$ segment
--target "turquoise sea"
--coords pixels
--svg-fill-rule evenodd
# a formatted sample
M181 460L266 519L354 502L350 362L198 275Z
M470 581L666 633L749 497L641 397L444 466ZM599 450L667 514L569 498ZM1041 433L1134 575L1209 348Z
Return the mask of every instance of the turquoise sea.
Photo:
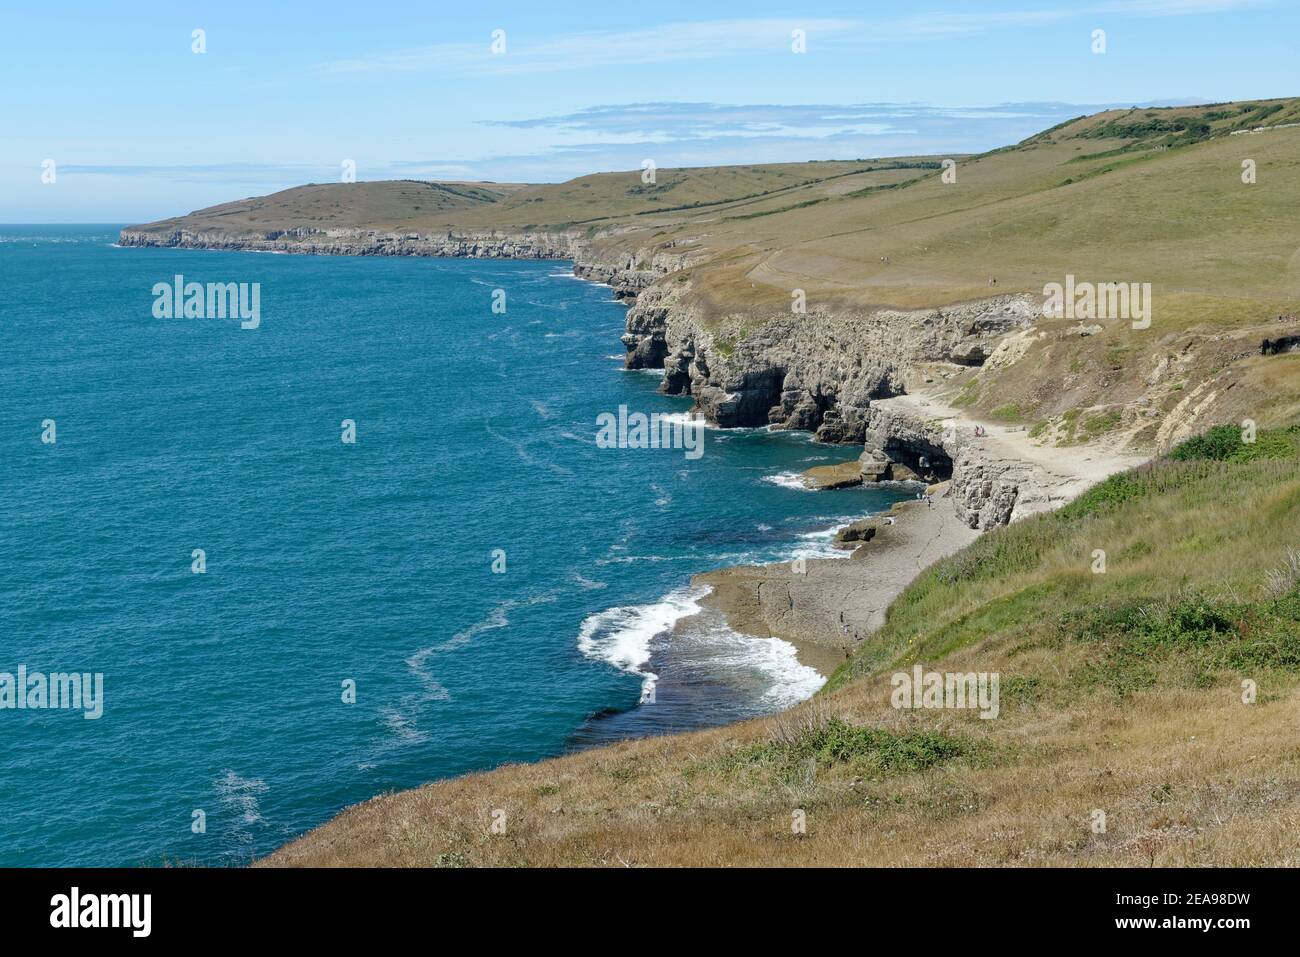
M784 642L736 636L708 614L674 637L671 626L697 608L689 576L722 565L826 554L831 527L915 494L902 486L810 494L789 481L806 467L852 458L859 449L816 446L806 434L707 429L700 459L677 450L597 448L597 415L619 409L684 414L690 401L656 394L657 376L620 369L624 311L607 288L572 279L569 263L297 256L116 248L117 226L0 226L0 493L0 673L102 673L103 716L89 721L76 709L0 708L0 865L240 864L265 853L351 804L391 789L624 737L706 726L787 706L814 692L820 680ZM155 319L152 288L180 274L188 281L260 283L260 326L243 330L236 319ZM344 419L355 422L355 444L341 441ZM505 312L492 311L494 290L505 290ZM193 571L195 549L205 553L205 572Z

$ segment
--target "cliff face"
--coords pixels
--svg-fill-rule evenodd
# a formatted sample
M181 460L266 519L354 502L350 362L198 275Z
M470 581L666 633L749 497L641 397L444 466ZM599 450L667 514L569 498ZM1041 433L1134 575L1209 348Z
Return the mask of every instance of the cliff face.
M609 284L618 298L630 301L659 275L653 268L641 268L635 252L629 253L607 244L592 243L584 234L571 231L451 233L437 235L356 229L332 228L228 233L210 230L194 231L179 229L160 231L133 229L122 230L119 241L122 246L153 247L176 247L221 250L269 251L321 255L384 256L419 256L457 258L551 259L573 260L575 276Z
M135 229L122 229L119 243L124 246L179 247L224 250L272 251L311 254L466 257L481 258L571 259L581 243L576 235L565 232L453 234L435 235L340 228L322 229L301 229L232 233L209 230L194 232L188 230L154 231Z
M635 248L636 236L617 232L594 236L575 231L464 232L433 235L347 228L229 232L179 229L123 229L120 245L341 255L416 256L572 260L578 277L609 284L618 298L630 304L623 341L627 368L664 368L663 392L693 398L700 413L723 427L762 426L813 431L819 441L862 444L929 476L954 479L953 496L959 518L971 528L988 528L1020 517L1028 501L1048 501L1040 472L1020 461L987 454L958 432L889 405L887 399L905 393L905 382L922 362L980 366L1010 334L1029 328L1036 312L1032 296L1001 296L943 308L913 311L815 310L807 314L732 314L708 323L691 297L692 283L686 270L702 261L699 251L673 244Z
M681 302L687 283L670 284L647 293L629 313L625 338L629 368L664 366L664 392L694 397L701 411L722 426L772 426L816 431L819 441L850 443L868 442L871 401L903 393L905 379L919 362L946 362L978 366L1005 334L1031 324L1034 306L1030 297L1007 296L941 309L908 312L884 310L867 313L848 311L769 316L756 322L749 316L729 316L706 326L695 309Z
M186 229L155 230L132 228L121 230L119 242L121 246L190 248L220 250L270 251L301 254L369 256L420 256L454 258L546 259L572 260L577 277L611 285L616 297L629 302L664 274L682 266L689 257L657 249L632 249L606 237L594 238L578 231L494 231L435 234L343 228L226 232L208 229L193 231Z
M981 365L1009 334L1031 327L1037 306L1031 296L1002 296L940 309L912 311L834 312L771 316L755 325L751 317L731 316L707 325L688 300L689 282L669 280L647 288L629 312L624 340L628 368L665 368L663 392L694 397L698 410L723 427L761 426L814 431L818 441L863 444L922 474L953 479L952 498L959 518L971 528L989 528L1056 503L1058 480L1035 466L970 443L968 432L890 405L886 400L905 393L905 383L922 363Z

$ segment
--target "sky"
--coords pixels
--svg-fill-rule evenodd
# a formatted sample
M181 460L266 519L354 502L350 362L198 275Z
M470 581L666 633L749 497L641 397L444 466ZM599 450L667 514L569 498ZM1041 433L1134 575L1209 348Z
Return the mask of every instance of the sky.
M1300 2L1293 0L922 0L918 2L598 2L311 2L16 2L0 7L0 223L143 222L307 182L338 182L350 160L360 181L400 178L550 182L598 171L639 169L646 158L663 167L974 152L1012 143L1065 119L1112 106L1213 102L1300 95Z

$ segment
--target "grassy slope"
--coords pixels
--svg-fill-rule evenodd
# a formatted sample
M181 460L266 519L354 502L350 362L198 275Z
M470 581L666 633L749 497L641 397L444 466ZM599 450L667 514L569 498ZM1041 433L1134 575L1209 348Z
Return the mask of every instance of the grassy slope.
M993 532L924 573L893 606L886 625L816 699L782 715L706 732L633 742L532 765L509 766L367 801L271 856L270 864L509 865L679 865L1300 864L1300 747L1293 732L1300 672L1300 430L1270 432L1248 447L1229 429L1183 457L1112 478L1063 510ZM995 671L1001 675L1001 716L988 722L961 711L899 711L891 708L889 674L916 663L946 671ZM493 810L506 811L506 834L490 833ZM807 834L791 833L796 809L807 814ZM1241 700L1244 678L1259 687L1255 703ZM1092 573L1095 549L1106 551L1106 573ZM1090 827L1095 809L1108 815L1105 834Z
M657 170L655 184L643 184L641 171L594 174L558 184L433 183L414 181L388 181L347 184L313 184L262 197L241 200L137 228L166 230L178 224L191 229L283 229L330 225L353 225L361 228L442 231L553 229L582 225L634 225L640 217L674 213L679 220L690 212L732 203L747 205L767 199L773 202L797 189L837 189L842 180L857 184L897 179L903 174L892 166L909 160L859 161ZM882 175L872 180L868 171L882 167Z
M990 418L1038 427L1056 442L1109 430L1142 447L1156 446L1219 421L1287 422L1300 407L1300 380L1292 360L1253 358L1261 339L1300 332L1300 321L1275 319L1300 312L1300 127L1234 136L1232 131L1300 122L1300 99L1164 109L1113 111L1067 123L1012 147L958 160L956 184L940 181L937 157L660 170L655 185L643 184L640 172L601 173L554 185L383 183L316 185L229 204L145 227L240 231L350 225L384 230L454 232L572 229L645 258L659 248L690 246L704 261L686 272L692 301L709 317L741 316L746 330L788 310L792 288L805 289L810 309L863 309L875 306L934 307L1004 291L1040 295L1044 284L1075 275L1080 281L1152 283L1152 328L1138 332L1117 321L1082 339L1069 321L1046 322L1021 360L1007 369L960 373L946 397ZM1241 163L1255 161L1257 183L1241 183ZM1161 361L1173 358L1167 379L1147 381ZM1187 421L1177 429L1159 431L1170 412ZM1091 434L1067 415L1093 423Z
M1036 290L1068 273L1154 282L1164 294L1194 297L1296 300L1300 295L1300 175L1300 128L1234 137L1228 132L1251 124L1300 122L1300 99L1253 104L1102 113L1050 130L1015 146L959 160L955 185L940 182L937 157L658 170L655 185L642 184L640 172L602 173L550 185L390 182L314 185L216 207L140 228L278 228L330 225L438 230L587 228L618 231L628 245L653 247L686 237L699 242L722 262L742 265L740 272L699 266L703 286L732 308L771 301L787 303L792 284L833 299L901 305L942 305L966 294L987 295L987 277L997 276L1000 289ZM1211 303L1165 317L1168 323L1236 321ZM1211 116L1203 137L1163 129ZM1244 157L1257 161L1259 183L1248 187L1239 180Z

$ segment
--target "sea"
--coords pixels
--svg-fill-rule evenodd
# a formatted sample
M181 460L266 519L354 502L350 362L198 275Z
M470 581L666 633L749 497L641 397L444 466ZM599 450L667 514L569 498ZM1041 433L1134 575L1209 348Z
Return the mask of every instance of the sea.
M427 781L639 736L708 727L788 707L813 694L824 680L783 640L739 635L701 606L690 576L719 566L830 556L833 528L916 494L905 485L809 493L796 479L808 467L852 459L860 449L818 445L805 433L690 425L690 399L660 395L658 374L621 368L625 308L606 286L574 279L569 262L313 256L118 247L118 225L0 227L0 866L243 866L362 799ZM598 442L599 422L623 408L701 429L696 452ZM209 315L165 318L175 283L237 283L257 292L258 322Z

